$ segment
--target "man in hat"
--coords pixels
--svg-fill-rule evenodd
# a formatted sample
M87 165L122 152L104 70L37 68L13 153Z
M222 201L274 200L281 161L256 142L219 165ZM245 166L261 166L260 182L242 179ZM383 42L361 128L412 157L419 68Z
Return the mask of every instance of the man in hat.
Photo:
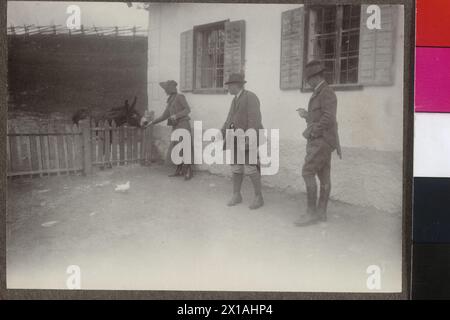
M231 95L234 95L227 118L222 128L222 132L225 140L225 133L227 129L236 130L241 129L245 132L250 129L255 130L258 137L258 130L263 128L262 124L259 99L254 93L244 89L245 80L242 74L235 73L230 75L228 80L225 84L228 86L228 90ZM234 138L234 158L231 165L233 181L233 194L231 199L228 203L228 206L233 206L242 202L241 187L243 180L245 174L249 176L253 184L255 196L253 201L249 208L252 209L258 209L264 205L261 189L261 178L260 169L258 163L252 163L249 158L250 151L257 154L257 150L250 150L253 146L247 139L244 146L238 146L238 140ZM239 151L243 152L245 156L245 163L238 163L238 157L237 155Z
M309 102L308 109L298 108L297 110L300 116L306 120L307 127L303 133L303 135L307 140L305 161L302 170L302 175L306 184L307 198L307 211L306 215L301 216L295 225L302 226L306 226L322 221L326 221L326 213L331 187L330 177L331 161L332 151L336 150L341 158L336 118L337 106L337 99L333 89L327 83L324 77L324 67L320 61L311 61L305 65L305 78L307 82L314 90ZM320 195L317 203L317 188L316 175L320 182Z
M191 132L190 118L189 114L191 110L186 100L185 96L177 92L177 82L173 80L170 80L163 82L158 83L164 90L168 96L166 108L161 116L147 123L146 125L155 124L167 120L167 125L172 126L172 131L182 128ZM192 164L192 158L190 163L185 164L183 163L177 166L175 173L168 175L171 177L184 176L185 180L191 179L193 175ZM179 141L171 141L168 152L168 157L170 158L172 149ZM140 121L146 122L145 117ZM191 152L191 156L193 157L193 152Z

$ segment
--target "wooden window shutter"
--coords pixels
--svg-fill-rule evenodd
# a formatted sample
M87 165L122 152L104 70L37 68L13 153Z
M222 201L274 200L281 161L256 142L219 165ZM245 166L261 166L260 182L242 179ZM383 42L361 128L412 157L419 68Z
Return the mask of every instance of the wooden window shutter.
M369 16L367 9L368 5L361 5L361 11L360 41L359 50L359 59L358 82L363 85L392 85L394 80L392 64L393 65L395 43L397 11L398 6L392 5L379 5L381 12L381 29L375 29L369 30L367 27L367 20Z
M302 83L304 36L304 7L282 12L281 41L281 50L280 73L280 87L282 90L295 89L300 89Z
M229 75L232 73L238 73L245 74L245 20L238 20L240 21L225 22L225 35L224 68L224 83L228 80Z
M188 30L180 34L180 90L185 92L193 90L193 30Z

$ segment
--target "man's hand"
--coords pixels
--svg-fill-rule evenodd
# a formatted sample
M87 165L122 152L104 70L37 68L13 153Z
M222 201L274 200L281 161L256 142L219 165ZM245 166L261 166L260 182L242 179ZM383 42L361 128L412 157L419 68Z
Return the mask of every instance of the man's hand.
M301 118L302 118L306 119L308 115L308 112L303 108L300 108L296 109L296 110Z

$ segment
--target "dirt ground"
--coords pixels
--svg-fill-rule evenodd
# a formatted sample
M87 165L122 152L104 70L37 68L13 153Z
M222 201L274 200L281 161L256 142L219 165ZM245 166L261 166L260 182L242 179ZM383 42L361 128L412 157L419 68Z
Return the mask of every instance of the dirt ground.
M246 178L243 189L244 203L232 208L225 206L231 192L231 180L199 171L188 183L180 178L167 178L168 168L158 165L145 166L121 167L99 171L91 177L72 176L14 179L8 183L7 224L7 284L9 288L66 288L68 265L78 265L81 271L81 289L88 289L275 291L371 291L366 287L368 265L378 265L381 269L381 291L401 291L401 215L332 201L329 206L328 222L304 228L296 227L293 223L304 210L306 199L304 194L293 197L275 189L264 188L265 207L254 211L247 209L253 195L250 181ZM126 193L114 192L115 185L129 181L132 188Z

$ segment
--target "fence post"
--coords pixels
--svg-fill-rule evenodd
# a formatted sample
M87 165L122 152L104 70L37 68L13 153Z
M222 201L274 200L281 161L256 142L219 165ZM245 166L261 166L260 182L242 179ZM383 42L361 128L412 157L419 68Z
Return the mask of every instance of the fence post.
M90 121L88 120L81 120L79 123L80 126L82 131L82 135L83 157L83 169L85 175L89 175L92 174L92 159L91 152L92 148L91 143L92 143L91 138L91 134Z
M151 125L146 128L146 135L147 133L146 142L146 157L145 161L147 166L150 166L151 164L152 158L152 154L153 136L153 125Z

